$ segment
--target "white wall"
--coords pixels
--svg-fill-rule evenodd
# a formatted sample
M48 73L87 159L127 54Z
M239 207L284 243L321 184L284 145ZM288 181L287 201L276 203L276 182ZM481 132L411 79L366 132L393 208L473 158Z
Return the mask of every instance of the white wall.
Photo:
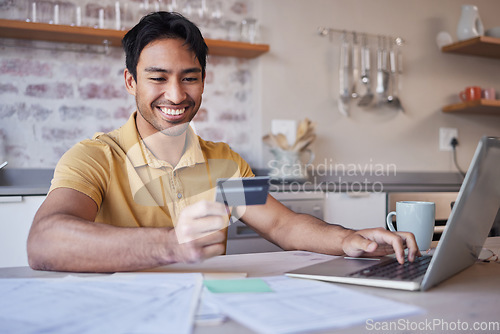
M456 39L456 29L462 4L474 4L478 6L481 19L486 29L500 25L500 1L496 0L301 0L257 0L263 42L270 44L270 53L260 57L260 84L263 134L269 133L271 119L301 119L308 117L317 123L318 139L313 147L316 154L316 164L324 163L359 164L396 164L398 171L454 171L451 152L439 152L438 135L440 127L458 127L459 134L458 161L463 169L467 168L479 139L482 135L500 135L500 116L444 114L441 109L444 105L459 102L457 93L469 84L493 88L500 92L500 60L440 53L434 39L439 31L447 31ZM343 117L338 111L334 92L338 91L338 34L332 42L316 33L319 26L377 34L402 36L407 42L403 49L404 67L401 96L406 112L394 114L375 109L365 110L355 107L350 118Z

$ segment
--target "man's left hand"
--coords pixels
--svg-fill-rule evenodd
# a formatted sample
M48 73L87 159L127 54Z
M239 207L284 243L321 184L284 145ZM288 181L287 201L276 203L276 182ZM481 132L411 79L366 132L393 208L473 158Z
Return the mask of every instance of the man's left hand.
M351 234L344 239L342 243L342 248L345 254L352 257L367 256L381 256L395 253L397 259L399 263L403 264L405 259L404 249L408 247L408 259L410 262L414 261L415 257L420 255L414 235L409 232L391 232L381 228L371 228L357 231Z

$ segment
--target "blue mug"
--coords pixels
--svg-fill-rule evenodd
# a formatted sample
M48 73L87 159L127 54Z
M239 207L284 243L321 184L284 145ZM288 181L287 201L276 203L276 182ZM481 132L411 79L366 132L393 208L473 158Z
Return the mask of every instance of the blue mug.
M435 219L435 202L409 201L402 201L396 203L396 210L389 213L386 220L388 228L395 233L396 230L392 222L392 216L396 216L397 231L404 231L413 233L416 239L419 250L424 251L428 250L430 247L434 231Z

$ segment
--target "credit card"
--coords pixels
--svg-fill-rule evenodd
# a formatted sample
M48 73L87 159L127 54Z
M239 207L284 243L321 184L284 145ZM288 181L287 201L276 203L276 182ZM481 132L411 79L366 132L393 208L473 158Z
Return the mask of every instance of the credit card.
M270 177L266 176L261 176L260 177L232 178L217 179L216 196L215 200L228 206L262 205L266 203L269 190Z

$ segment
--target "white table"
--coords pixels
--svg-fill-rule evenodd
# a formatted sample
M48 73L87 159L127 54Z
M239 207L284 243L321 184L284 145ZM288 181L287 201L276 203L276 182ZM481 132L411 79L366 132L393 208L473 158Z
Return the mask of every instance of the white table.
M487 324L494 321L499 327L500 319L500 263L490 262L478 262L471 267L426 292L413 292L348 285L342 285L351 289L405 303L416 305L426 310L425 314L413 316L403 320L410 326L420 326L437 321L446 322L451 326L464 325L472 326L476 323ZM210 259L200 264L176 264L152 269L147 271L176 272L230 273L246 273L248 277L279 275L285 272L305 266L326 261L332 258L331 256L306 252L286 252L260 253L221 256ZM34 271L27 267L0 268L0 277L63 277L69 273ZM224 334L253 333L248 329L230 320L221 325L213 326L199 326L194 329L197 334L220 333ZM500 251L500 237L487 239L484 247L490 249L498 255ZM329 331L326 333L355 333L368 332L365 324L355 327L334 331ZM433 332L442 333L447 332L440 327ZM418 330L400 331L393 332L422 332ZM498 329L483 332L499 332ZM458 331L448 330L457 334ZM96 275L94 274L78 274L82 275ZM469 327L469 332L475 332Z

